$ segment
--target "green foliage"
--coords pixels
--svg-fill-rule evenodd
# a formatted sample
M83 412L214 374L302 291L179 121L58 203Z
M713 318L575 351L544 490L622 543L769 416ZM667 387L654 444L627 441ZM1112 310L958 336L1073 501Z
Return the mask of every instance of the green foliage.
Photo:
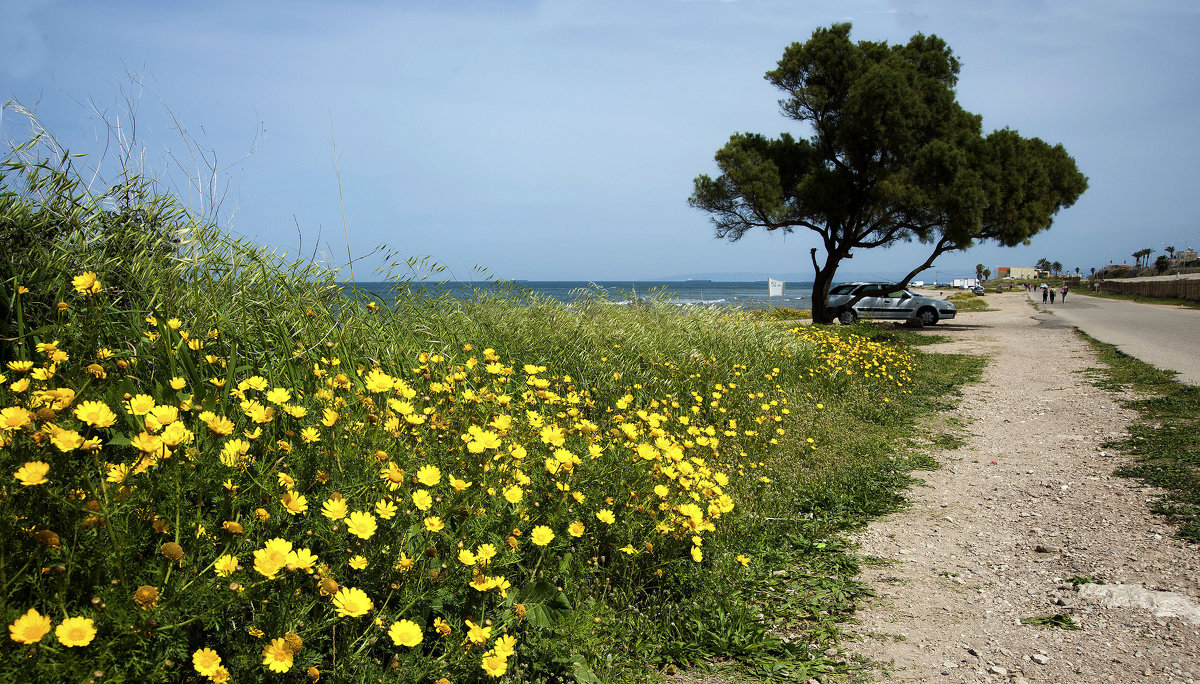
M835 316L824 306L836 269L855 250L917 240L931 245L929 258L900 281L902 285L945 252L967 249L978 241L994 241L1004 246L1018 245L1050 226L1053 215L1074 203L1088 185L1064 148L1005 129L982 135L980 117L961 109L954 96L960 62L938 36L915 35L904 45L851 40L849 23L815 30L809 41L791 44L767 79L786 94L781 104L785 116L810 126L812 137L800 140L785 132L777 140L751 133L736 133L715 155L719 177L697 176L689 204L710 213L718 238L736 240L752 229L789 232L802 227L818 233L826 252L823 265L814 250L813 321L830 324Z
M0 621L12 626L32 608L60 628L69 617L90 620L96 637L76 647L54 632L0 647L0 680L61 681L99 670L106 681L168 681L190 676L195 653L212 648L236 680L272 678L265 657L297 678L308 667L332 679L479 680L487 654L501 659L511 680L639 681L648 664L734 658L762 679L843 671L846 665L823 655L864 590L837 533L904 504L898 491L928 458L902 447L920 416L978 372L978 359L920 356L901 343L904 333L783 327L776 321L718 311L680 311L652 300L624 307L593 297L568 306L513 289L465 300L422 296L402 278L388 301L342 286L330 270L225 236L140 179L129 176L119 197L87 195L67 164L11 157L0 180L0 221L6 238L32 246L0 281L5 310L0 389L0 573ZM402 647L388 633L413 621L422 642ZM469 621L493 629L485 643L468 646ZM514 638L514 654L496 655L501 633ZM362 610L333 599L354 601L349 589L363 591ZM486 544L497 554L481 564Z

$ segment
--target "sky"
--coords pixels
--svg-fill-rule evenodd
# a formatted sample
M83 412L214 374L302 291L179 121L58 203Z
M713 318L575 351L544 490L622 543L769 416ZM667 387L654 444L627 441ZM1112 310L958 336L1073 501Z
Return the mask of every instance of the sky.
M1200 247L1194 199L1200 174L1200 5L1191 0L627 0L227 1L168 3L158 1L6 0L0 27L0 103L14 101L34 113L61 143L111 178L119 170L118 135L143 150L137 159L199 211L213 211L224 229L296 256L316 257L363 280L375 280L391 261L427 257L456 279L633 280L736 274L811 279L816 234L803 229L788 236L755 231L736 243L717 240L708 215L686 204L696 175L717 173L712 155L736 132L811 134L778 112L782 94L763 79L788 46L835 22L853 22L852 39L904 43L917 32L942 36L963 63L956 95L963 108L982 116L984 131L1005 128L1065 146L1089 181L1090 189L1027 246L1008 249L986 244L941 257L923 280L973 274L976 266L1029 266L1042 257L1085 272L1109 263L1132 263L1135 250ZM918 243L859 252L837 278L899 276L928 255ZM15 106L4 107L0 137L20 141L28 129Z

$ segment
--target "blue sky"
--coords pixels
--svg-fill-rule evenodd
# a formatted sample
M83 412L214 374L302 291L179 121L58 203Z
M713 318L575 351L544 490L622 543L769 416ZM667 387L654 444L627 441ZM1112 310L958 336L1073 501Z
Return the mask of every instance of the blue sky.
M97 112L129 129L122 102L137 100L137 140L146 146L146 164L198 203L185 178L197 169L174 124L214 153L220 174L220 219L229 231L296 253L299 247L337 265L385 243L403 258L429 256L462 280L479 264L498 277L519 279L626 280L727 272L811 275L812 233L751 234L736 244L715 240L709 218L686 204L695 175L716 172L711 156L735 131L808 133L777 113L780 94L763 79L791 42L806 40L816 27L852 20L854 39L903 42L916 32L941 35L963 62L957 96L964 107L983 116L985 130L1006 127L1064 145L1090 180L1090 190L1029 246L1006 250L988 245L942 257L925 278L1049 259L1074 270L1130 261L1138 248L1200 247L1195 206L1200 144L1196 115L1200 110L1200 5L1188 0L1070 0L1044 1L544 0L389 2L267 0L193 3L8 0L0 30L0 102L14 99L35 112L66 146L100 160L102 174L116 170L111 137ZM857 253L845 273L889 277L924 259L921 247L903 246ZM370 255L355 264L355 277L366 281L383 259ZM19 137L19 117L7 108L0 136Z

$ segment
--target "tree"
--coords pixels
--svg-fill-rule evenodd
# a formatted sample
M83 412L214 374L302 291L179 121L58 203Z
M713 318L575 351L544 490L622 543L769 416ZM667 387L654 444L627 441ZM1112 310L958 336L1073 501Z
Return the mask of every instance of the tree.
M1061 274L1064 265L1057 261L1054 261L1050 266L1051 271L1056 275Z
M1135 267L1140 268L1144 266L1149 266L1149 261L1148 257L1152 254L1153 250L1149 248L1146 248L1135 252L1131 255L1135 257Z
M982 279L989 279L991 275L992 271L988 268L984 268L982 272Z
M1171 267L1171 261L1170 257L1164 254L1165 255L1159 255L1156 260L1154 266L1159 273L1164 273Z
M895 285L902 286L941 255L990 240L1007 247L1022 244L1049 226L1059 209L1073 205L1088 183L1064 148L1005 129L982 135L980 117L965 110L954 100L960 62L938 36L915 35L904 45L851 40L849 23L815 30L808 41L790 45L766 79L783 92L782 114L806 126L809 138L783 133L776 139L753 133L737 133L714 155L720 176L696 176L689 204L710 214L716 237L735 241L754 229L789 233L801 227L816 233L820 247L809 250L815 274L812 297L814 323L831 323L837 314L826 306L828 291L840 264L856 251L917 240L929 247L928 257Z
M976 277L978 281L983 279L984 264L977 264L975 268L976 270Z

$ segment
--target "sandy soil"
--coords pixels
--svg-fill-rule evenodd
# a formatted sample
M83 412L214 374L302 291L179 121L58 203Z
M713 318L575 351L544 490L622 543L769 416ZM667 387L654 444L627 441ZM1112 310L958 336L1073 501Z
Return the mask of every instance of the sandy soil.
M1200 546L1175 539L1173 528L1146 508L1157 491L1111 474L1126 458L1100 445L1124 434L1134 415L1118 406L1117 398L1093 386L1086 371L1099 363L1070 327L1030 307L1023 292L987 295L992 311L962 314L955 321L929 329L954 340L925 350L986 354L990 359L982 384L971 387L956 414L963 422L965 446L936 455L943 468L919 475L926 483L910 491L911 508L875 521L855 536L861 554L881 560L866 567L862 577L878 594L859 613L846 649L852 657L871 663L860 676L877 681L930 682L1200 682ZM1022 625L1022 618L1068 614L1081 630ZM1107 586L1082 585L1082 591L1064 580L1079 576L1095 578ZM1142 607L1108 607L1131 602Z

